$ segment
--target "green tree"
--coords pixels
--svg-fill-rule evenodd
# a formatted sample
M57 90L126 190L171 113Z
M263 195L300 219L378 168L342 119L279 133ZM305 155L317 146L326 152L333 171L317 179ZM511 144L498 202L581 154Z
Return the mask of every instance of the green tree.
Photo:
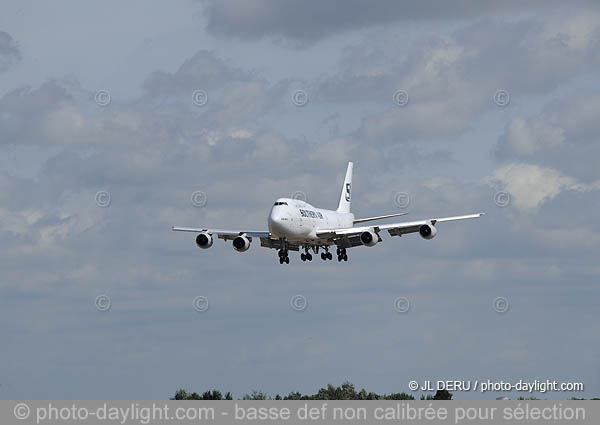
M251 394L245 394L243 398L243 400L265 400L268 398L267 397L266 393L257 390L253 390Z
M452 394L448 391L445 389L441 390L437 390L435 394L432 399L435 400L451 400L452 398Z
M202 400L223 400L222 395L220 391L216 390L211 390L213 391L208 391L204 392L202 396Z
M302 399L302 395L298 392L290 392L290 393L282 399L287 400L300 400Z
M318 392L314 397L314 399L321 400L357 400L357 394L354 385L347 381L340 386L336 387L331 384L328 384L327 388L321 388Z
M266 393L258 390L254 390L249 394L245 394L242 399L245 400L265 400L269 399L280 400L415 400L413 396L404 392L378 395L380 394L369 392L364 388L357 392L354 385L348 381L344 381L341 386L335 386L329 383L326 388L321 388L316 394L310 395L311 394L304 395L299 392L291 392L282 398L278 393L274 398L269 397ZM170 400L233 400L231 392L227 392L224 397L220 391L215 389L204 392L201 396L197 393L191 393L184 389L176 390L175 396ZM452 400L452 394L446 390L439 390L433 395L421 395L421 400Z
M393 393L385 396L384 399L389 400L415 400L414 396L411 395L403 392L399 393Z
M172 400L187 400L189 395L187 391L183 389L178 389L180 390L177 390L173 398L170 399Z

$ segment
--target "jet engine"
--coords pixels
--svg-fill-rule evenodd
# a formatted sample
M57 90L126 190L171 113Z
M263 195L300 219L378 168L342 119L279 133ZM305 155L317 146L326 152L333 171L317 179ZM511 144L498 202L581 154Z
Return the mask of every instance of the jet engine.
M196 243L199 248L205 249L210 248L213 244L213 239L211 234L207 233L200 233L196 238Z
M430 223L429 223L422 225L419 229L419 233L423 239L430 240L434 238L436 236L437 232L436 228Z
M248 250L250 246L250 241L244 234L233 239L233 246L236 251L240 252L244 252Z
M366 246L371 247L375 245L379 241L379 237L374 231L368 230L370 231L365 231L361 233L360 238L361 242Z

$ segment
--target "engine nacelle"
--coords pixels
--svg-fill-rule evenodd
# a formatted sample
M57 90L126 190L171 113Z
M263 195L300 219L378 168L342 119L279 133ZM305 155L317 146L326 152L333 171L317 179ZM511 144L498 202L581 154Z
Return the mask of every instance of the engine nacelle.
M434 225L430 223L422 225L419 229L419 233L423 239L429 240L433 239L436 235L437 231Z
M250 246L250 241L244 234L233 239L233 246L236 251L240 252L244 252L248 250Z
M213 244L213 239L211 234L207 233L200 233L196 238L196 243L199 248L205 249L210 248Z
M377 244L379 240L379 236L373 231L368 230L370 231L365 231L361 233L360 238L361 242L366 246L371 247Z

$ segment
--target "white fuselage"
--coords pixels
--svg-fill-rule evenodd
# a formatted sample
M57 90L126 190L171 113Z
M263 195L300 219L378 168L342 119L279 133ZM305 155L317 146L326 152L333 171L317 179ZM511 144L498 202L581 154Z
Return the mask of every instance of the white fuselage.
M354 215L351 213L341 213L336 211L317 208L304 201L287 198L279 198L274 204L270 212L268 219L268 224L269 230L274 237L283 238L291 242L305 242L314 241L319 239L316 234L318 230L331 229L348 228L353 226Z

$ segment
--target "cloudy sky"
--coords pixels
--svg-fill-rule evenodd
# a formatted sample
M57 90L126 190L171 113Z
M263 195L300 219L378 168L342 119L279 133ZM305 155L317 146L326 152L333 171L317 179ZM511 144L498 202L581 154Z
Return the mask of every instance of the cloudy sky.
M181 387L200 392L215 387L239 397L253 389L283 394L293 391L315 393L319 387L348 380L375 392L407 391L411 379L547 380L584 382L585 392L536 395L543 398L600 397L600 323L598 319L600 231L600 143L600 10L592 1L575 3L506 1L494 6L484 2L382 1L375 7L360 0L320 2L270 0L83 2L74 0L46 3L4 0L0 17L0 254L0 398L85 399L166 399ZM349 262L302 262L293 254L289 266L279 266L276 253L257 245L242 255L220 240L206 252L196 248L192 234L172 233L171 225L264 229L273 199L298 193L325 209L336 206L343 174L348 160L355 161L353 211L358 217L408 211L411 220L486 211L481 220L440 225L436 240L383 235L385 244L349 251ZM289 301L298 294L309 302L305 311L293 311ZM454 398L494 398L505 394L457 393ZM193 300L200 295L208 299L209 311L197 312ZM397 297L404 297L411 307L402 314L394 309ZM194 192L202 192L201 204L191 202Z

